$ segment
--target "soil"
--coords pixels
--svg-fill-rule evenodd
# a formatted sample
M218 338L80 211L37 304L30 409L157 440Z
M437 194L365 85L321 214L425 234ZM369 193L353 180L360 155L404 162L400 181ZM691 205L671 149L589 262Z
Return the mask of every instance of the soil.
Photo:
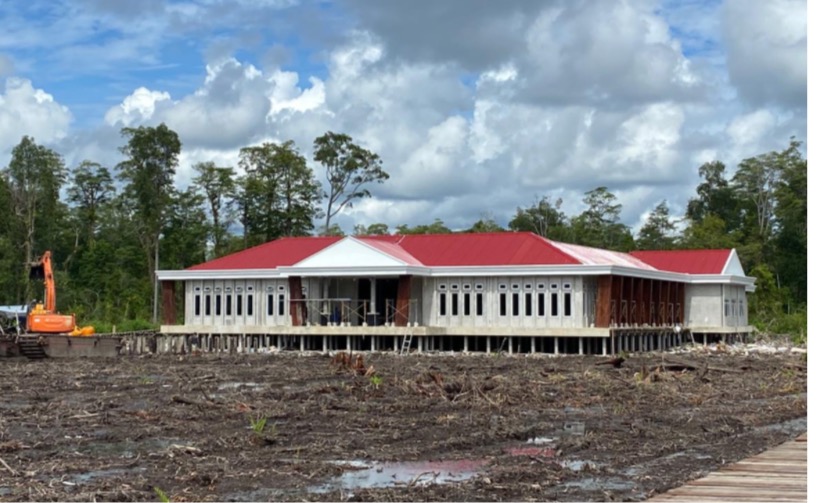
M302 501L639 501L793 438L807 429L807 366L804 354L741 354L710 352L632 355L617 368L596 356L421 355L365 354L363 367L354 370L342 356L292 353L245 355L155 355L109 359L0 360L0 500L75 501Z

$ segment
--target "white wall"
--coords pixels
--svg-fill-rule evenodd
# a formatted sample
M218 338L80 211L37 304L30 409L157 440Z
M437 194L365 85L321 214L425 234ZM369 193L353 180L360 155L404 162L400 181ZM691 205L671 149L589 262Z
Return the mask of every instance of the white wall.
M581 277L571 276L536 276L530 277L475 278L467 277L423 278L424 320L430 326L488 327L492 326L538 328L555 327L583 327L588 325L584 318L583 281ZM557 307L553 309L553 300L557 302ZM482 312L478 309L478 304L482 305ZM566 307L567 298L569 303L568 311Z
M688 327L735 327L748 325L747 307L747 298L744 286L736 285L709 284L699 285L688 284L685 289L686 323Z

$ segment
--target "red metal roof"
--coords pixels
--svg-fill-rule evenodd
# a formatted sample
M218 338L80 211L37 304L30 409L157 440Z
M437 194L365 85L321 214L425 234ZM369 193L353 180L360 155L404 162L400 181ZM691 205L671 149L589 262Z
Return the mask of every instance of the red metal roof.
M578 260L563 252L541 237L529 232L503 232L499 233L433 234L392 236L384 239L392 240L396 237L396 244L426 266L483 266L514 265L553 265L580 264Z
M293 265L300 261L342 239L341 237L289 237L279 239L216 259L188 268L188 270L222 270L245 269L266 269Z
M711 250L680 250L658 251L634 251L629 254L660 270L690 274L722 274L731 254L731 249L715 249Z

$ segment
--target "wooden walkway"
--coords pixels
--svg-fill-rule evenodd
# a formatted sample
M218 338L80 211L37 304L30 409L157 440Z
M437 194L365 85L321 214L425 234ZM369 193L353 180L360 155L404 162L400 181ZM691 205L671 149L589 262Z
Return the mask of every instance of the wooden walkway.
M647 501L658 502L676 502L680 501L695 502L701 501L740 502L760 501L771 502L807 502L807 442L806 433L799 437L758 455L724 467L702 478L655 496Z

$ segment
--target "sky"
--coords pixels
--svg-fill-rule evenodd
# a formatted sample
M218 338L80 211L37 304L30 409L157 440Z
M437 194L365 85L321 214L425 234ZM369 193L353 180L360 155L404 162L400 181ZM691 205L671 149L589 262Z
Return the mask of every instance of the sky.
M322 179L322 168L312 162L313 139L329 131L345 133L380 156L390 179L334 221L349 233L356 224L418 225L440 218L452 229L464 229L484 217L506 226L518 207L527 207L543 197L563 200L563 210L570 216L584 211L583 193L604 185L619 198L622 221L637 230L657 204L666 199L672 215L681 216L699 181L698 168L706 161L721 160L732 174L741 159L785 148L793 135L807 145L807 17L805 0L524 0L517 2L462 0L420 0L416 2L297 0L18 0L0 2L0 167L7 165L11 150L25 134L61 153L70 168L87 159L112 167L121 160L122 128L165 123L179 134L183 147L175 183L182 189L190 183L193 164L202 160L235 167L240 147L293 140Z

